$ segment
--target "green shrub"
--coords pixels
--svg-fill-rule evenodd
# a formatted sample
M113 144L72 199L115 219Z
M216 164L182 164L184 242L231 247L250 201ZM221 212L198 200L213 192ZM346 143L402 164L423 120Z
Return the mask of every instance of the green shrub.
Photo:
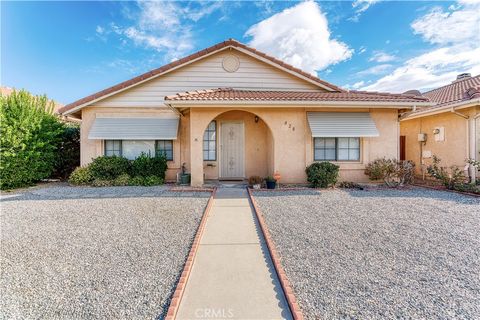
M71 174L69 178L69 183L70 183L74 185L88 185L92 183L94 179L94 178L89 167L85 167L77 167Z
M164 180L157 176L150 176L144 177L140 176L137 176L130 179L129 184L131 186L145 186L162 185L164 182Z
M363 187L357 183L349 181L341 181L338 185L339 188L350 189L356 189L363 190Z
M441 159L434 155L433 156L433 163L427 167L427 171L430 176L440 181L446 188L451 189L455 189L456 186L465 183L465 177L462 170L456 166L452 166L448 168L440 166Z
M27 186L50 176L54 168L57 148L63 125L53 113L53 103L44 96L34 96L23 90L18 92L14 91L8 96L0 96L0 189L9 189Z
M373 181L378 180L383 180L385 176L388 172L390 172L394 171L394 163L389 159L381 158L383 159L377 159L367 164L366 168L364 173L369 177L369 179Z
M369 163L366 167L364 173L368 176L370 180L383 180L386 185L390 187L396 187L401 186L412 183L414 179L414 172L415 164L411 161L397 161L396 159L392 159L380 158L382 159L377 159Z
M135 176L147 177L152 176L156 176L164 180L165 178L165 174L167 167L167 162L166 157L162 155L158 155L154 157L152 157L144 153L143 152L140 156L133 160L131 170L131 175L137 177Z
M113 181L112 180L100 179L94 179L91 185L94 187L108 187L113 185Z
M454 186L454 190L462 192L467 192L471 193L480 194L480 186L470 183L462 183Z
M59 144L57 148L54 170L52 177L57 178L64 180L72 173L74 169L80 165L80 128L78 124L73 124L65 123L61 135Z
M315 162L306 168L307 179L313 187L318 188L316 187L325 188L335 185L337 181L339 173L339 166L329 162Z
M120 175L112 181L112 185L115 186L126 186L130 184L131 177L127 174L122 174Z
M123 174L128 174L130 170L131 164L129 160L125 158L117 156L102 156L94 159L89 166L92 173L95 179L104 180L114 180L119 176Z
M147 186L162 185L164 182L165 181L161 178L157 176L148 176L144 178L144 185Z

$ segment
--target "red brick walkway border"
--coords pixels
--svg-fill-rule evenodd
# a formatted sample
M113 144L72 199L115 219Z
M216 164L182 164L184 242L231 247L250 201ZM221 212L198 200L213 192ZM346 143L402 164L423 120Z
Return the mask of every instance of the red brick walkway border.
M166 320L171 320L175 319L185 288L186 284L191 272L193 264L200 242L201 237L203 233L206 223L208 217L212 206L217 189L216 187L212 190L208 190L212 192L212 193L209 199L199 226L196 233L195 237L182 273L179 280L174 293L167 313Z
M296 320L300 320L304 319L303 314L296 300L295 296L288 280L285 272L281 264L280 257L275 248L273 240L269 232L261 211L252 194L251 190L247 187L249 197L252 204L258 220L270 254L276 271L278 276L287 301L289 307L294 319Z

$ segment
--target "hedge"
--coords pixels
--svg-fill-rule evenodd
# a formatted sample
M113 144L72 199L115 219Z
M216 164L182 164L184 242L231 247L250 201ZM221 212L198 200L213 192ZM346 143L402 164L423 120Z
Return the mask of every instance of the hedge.
M34 96L23 90L18 92L14 91L8 96L0 96L0 189L10 189L28 186L42 179L50 177L54 169L58 146L60 142L64 124L53 114L53 102L48 100L46 96Z

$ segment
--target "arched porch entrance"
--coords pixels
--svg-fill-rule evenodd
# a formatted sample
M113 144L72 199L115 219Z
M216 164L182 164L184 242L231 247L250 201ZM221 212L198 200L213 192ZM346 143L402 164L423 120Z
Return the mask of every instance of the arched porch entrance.
M202 186L205 180L243 180L255 175L263 177L274 174L274 140L272 132L266 122L256 114L245 110L235 110L221 111L217 110L213 112L206 110L195 111L191 118L191 162L192 186Z

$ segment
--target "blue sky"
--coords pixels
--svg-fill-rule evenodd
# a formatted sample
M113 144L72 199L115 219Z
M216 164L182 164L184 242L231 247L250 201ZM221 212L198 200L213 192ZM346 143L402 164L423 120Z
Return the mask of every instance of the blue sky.
M396 2L372 0L334 2L240 1L207 2L1 2L1 85L26 89L36 94L45 94L61 103L68 103L228 38L234 38L301 68L335 84L351 89L399 92L414 88L424 90L449 83L461 72L480 73L480 1L467 0L447 2L409 1Z

